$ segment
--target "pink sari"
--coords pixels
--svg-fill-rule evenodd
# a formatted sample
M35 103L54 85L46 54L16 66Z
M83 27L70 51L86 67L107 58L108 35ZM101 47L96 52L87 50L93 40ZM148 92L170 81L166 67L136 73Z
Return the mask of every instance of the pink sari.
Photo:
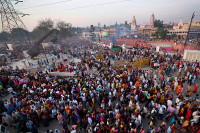
M180 92L182 94L184 89L185 88L181 87Z

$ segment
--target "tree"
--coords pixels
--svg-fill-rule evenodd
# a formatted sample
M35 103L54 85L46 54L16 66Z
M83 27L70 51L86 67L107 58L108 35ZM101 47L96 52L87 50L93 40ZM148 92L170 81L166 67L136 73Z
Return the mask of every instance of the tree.
M159 20L156 19L154 22L154 27L157 27L159 29L163 29L163 21Z
M12 29L11 33L10 33L12 37L12 39L19 41L26 41L23 39L27 38L24 36L29 36L30 33L22 28L16 28Z
M56 25L56 29L58 30L58 36L62 39L64 39L68 37L72 37L74 35L74 31L71 24L69 23L67 23L63 21L58 21Z
M13 41L15 42L16 41L22 42L27 41L26 38L26 37L30 35L30 32L26 30L25 30L22 28L13 28L10 33L6 32L1 32L0 35L0 41L5 42L10 41L8 42Z
M54 27L54 23L51 19L47 18L49 19L45 19L40 21L39 22L38 28L43 30L48 31L52 30Z
M157 40L159 36L159 32L157 31L153 34L152 35L154 38L155 36Z
M156 38L161 37L159 38L165 39L168 32L168 30L164 29L163 22L164 21L158 20L156 19L154 22L154 27L157 27L158 29L158 30L155 34Z
M47 34L50 30L55 29L56 29L54 33L53 34L52 33L50 39L49 36L46 40L55 42L56 43L55 39L56 40L58 40L58 36L60 39L64 39L68 37L72 37L75 33L74 34L74 29L70 23L66 23L65 21L58 21L55 26L54 23L54 21L50 19L44 19L40 21L39 21L38 25L34 28L31 34L31 35L34 40L38 40L39 39L43 36ZM56 36L53 35L56 33ZM51 37L54 36L53 38Z
M9 40L10 36L11 35L7 32L1 32L0 35L0 42L5 42Z
M31 33L31 38L34 40L38 40L41 36L41 29L37 28L33 29L33 31Z
M32 34L33 39L39 39L39 38L47 33L54 28L54 24L53 20L52 20L48 18L49 19L40 20L37 26L35 27L37 28L34 28L31 34Z
M173 33L171 36L172 40L173 39L177 37L177 34Z
M163 39L165 39L168 32L168 30L164 29L160 29L158 32L160 37Z

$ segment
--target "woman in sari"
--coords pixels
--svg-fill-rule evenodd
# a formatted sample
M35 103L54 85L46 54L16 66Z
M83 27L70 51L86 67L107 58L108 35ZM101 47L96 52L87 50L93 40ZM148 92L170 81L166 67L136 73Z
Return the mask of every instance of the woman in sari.
M188 86L187 91L186 97L187 95L188 97L192 94L191 90L192 92L192 87L190 86Z
M184 89L182 85L180 88L180 93L182 94Z
M187 130L189 125L189 121L187 120L185 120L182 126L182 129L185 133Z
M175 81L172 81L171 88L173 91L174 89L174 87Z
M196 93L199 86L199 84L198 83L194 84L193 94L194 93Z
M164 95L162 95L159 101L160 104L164 104L163 103L165 99Z
M167 95L171 90L171 88L167 85L165 88L165 95Z
M190 120L192 113L191 109L190 111L189 109L186 115L185 120Z
M180 91L181 86L179 84L176 88L176 94L178 95Z
M171 133L176 133L176 128L175 121L172 125L172 129L171 127L172 131Z

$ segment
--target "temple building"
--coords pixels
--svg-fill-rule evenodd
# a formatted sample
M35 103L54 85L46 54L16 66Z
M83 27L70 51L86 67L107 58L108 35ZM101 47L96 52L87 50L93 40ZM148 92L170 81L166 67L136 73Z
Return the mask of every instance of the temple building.
M131 30L137 30L137 28L135 16L134 15L132 21L131 26Z
M131 22L131 23L128 24L128 23L126 20L124 28L117 29L115 33L116 33L116 37L123 38L127 38L132 39L133 38L137 38L137 34L138 32L136 23L136 19L134 15Z
M154 26L154 24L155 18L153 13L150 18L150 25L149 26L153 28Z
M169 30L168 29L169 33L166 35L170 36L174 35L172 34L176 35L177 39L186 39L186 37L188 33L190 22L185 24L184 24L182 19L181 18L178 24L178 25L173 26L173 29ZM191 26L189 34L190 38L194 38L192 37L196 38L197 36L197 39L200 33L200 21L197 20L193 22L192 21Z
M154 27L154 25L155 17L153 13L150 18L150 24L148 25L140 25L140 27L138 29L138 34L143 37L151 37L153 33L154 34L157 30L158 32L158 28L156 27Z

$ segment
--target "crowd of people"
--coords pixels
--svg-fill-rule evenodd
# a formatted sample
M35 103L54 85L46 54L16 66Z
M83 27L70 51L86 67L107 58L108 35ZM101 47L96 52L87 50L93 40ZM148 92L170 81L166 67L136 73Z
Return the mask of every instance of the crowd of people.
M113 133L161 133L192 132L190 133L200 132L199 119L200 115L199 92L199 69L200 65L198 61L189 62L183 61L180 53L169 54L164 52L162 55L156 52L154 48L136 48L135 51L121 51L118 53L109 49L88 41L76 39L74 38L61 44L63 53L80 59L83 61L78 63L74 61L68 63L67 65L61 62L56 65L48 71L44 72L27 72L24 70L14 70L10 71L2 69L0 72L0 80L2 88L7 88L12 92L12 96L9 100L0 101L0 122L5 126L13 126L16 132L28 132L37 133L40 126L44 126L50 128L45 132L49 133L53 132L57 133L61 132L66 133L102 133L106 132ZM130 62L147 56L151 61L146 70L139 68L130 68L126 65L122 68L113 68L113 61L125 61ZM67 77L51 76L48 72L51 71L74 72L75 76L71 77ZM51 129L48 124L55 118L64 129ZM104 55L104 59L97 60L90 52L90 50L97 51ZM92 71L94 67L96 72Z

